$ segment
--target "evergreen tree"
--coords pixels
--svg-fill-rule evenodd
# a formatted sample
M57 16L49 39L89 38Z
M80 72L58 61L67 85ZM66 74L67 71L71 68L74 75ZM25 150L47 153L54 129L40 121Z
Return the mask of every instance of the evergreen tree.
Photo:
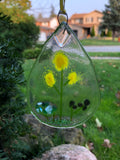
M38 19L42 19L43 17L42 13L39 13L37 20Z
M53 5L51 5L51 7L50 18L55 17L56 17L55 10L55 9Z
M93 25L90 35L92 36L90 37L94 37L95 36L95 32L94 27Z
M101 24L100 29L105 29L103 30L107 29L112 31L112 36L114 41L115 36L115 32L118 31L120 31L120 0L109 0L109 4L107 5L105 5L105 10L103 12L103 22Z

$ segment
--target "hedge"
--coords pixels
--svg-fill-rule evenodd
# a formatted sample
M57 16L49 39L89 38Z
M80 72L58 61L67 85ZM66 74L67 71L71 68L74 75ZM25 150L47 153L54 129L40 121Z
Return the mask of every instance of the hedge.
M41 48L37 48L33 49L28 49L24 50L23 54L23 58L28 59L32 59L37 58L37 57L40 53L41 52Z

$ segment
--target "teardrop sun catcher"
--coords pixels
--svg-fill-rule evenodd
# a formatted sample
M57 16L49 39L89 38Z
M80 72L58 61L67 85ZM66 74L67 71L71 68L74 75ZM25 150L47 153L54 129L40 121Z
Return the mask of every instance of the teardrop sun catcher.
M45 43L42 50L33 66L29 77L28 84L28 101L31 113L41 122L49 126L63 128L74 127L81 124L88 119L92 115L99 104L100 100L99 90L98 87L96 77L93 66L91 60L81 44L71 29L66 22L62 22L51 36Z

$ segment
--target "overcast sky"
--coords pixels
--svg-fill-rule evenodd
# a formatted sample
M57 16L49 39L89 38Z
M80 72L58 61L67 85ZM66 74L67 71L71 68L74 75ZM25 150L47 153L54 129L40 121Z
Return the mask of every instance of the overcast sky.
M105 8L105 4L108 4L108 0L66 0L65 7L67 13L69 17L69 19L71 15L75 13L87 13L92 11L95 10L103 11ZM56 15L58 13L59 9L59 1L61 0L31 0L32 4L32 7L29 13L33 14L37 16L40 12L42 13L44 17L48 17L50 12L51 6L52 4L55 8Z

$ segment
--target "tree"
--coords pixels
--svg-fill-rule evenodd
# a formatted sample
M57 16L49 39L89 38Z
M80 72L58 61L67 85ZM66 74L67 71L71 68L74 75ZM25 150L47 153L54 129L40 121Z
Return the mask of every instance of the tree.
M114 41L115 36L115 32L118 31L120 31L120 0L109 0L109 4L107 5L105 5L105 10L103 12L103 22L102 22L100 27L101 31L103 28L103 30L107 29L112 31L112 36Z
M23 22L27 22L25 21L32 19L32 16L28 16L28 14L24 12L27 11L29 8L30 10L31 4L30 0L3 0L1 1L0 2L0 11L2 12L6 15L10 16L12 21L15 23Z
M92 36L90 37L94 37L95 36L95 32L94 27L93 25L90 35Z
M41 14L40 12L37 19L39 19L43 18L42 12Z
M53 5L51 5L51 7L50 18L55 17L56 17L55 10L55 9Z

